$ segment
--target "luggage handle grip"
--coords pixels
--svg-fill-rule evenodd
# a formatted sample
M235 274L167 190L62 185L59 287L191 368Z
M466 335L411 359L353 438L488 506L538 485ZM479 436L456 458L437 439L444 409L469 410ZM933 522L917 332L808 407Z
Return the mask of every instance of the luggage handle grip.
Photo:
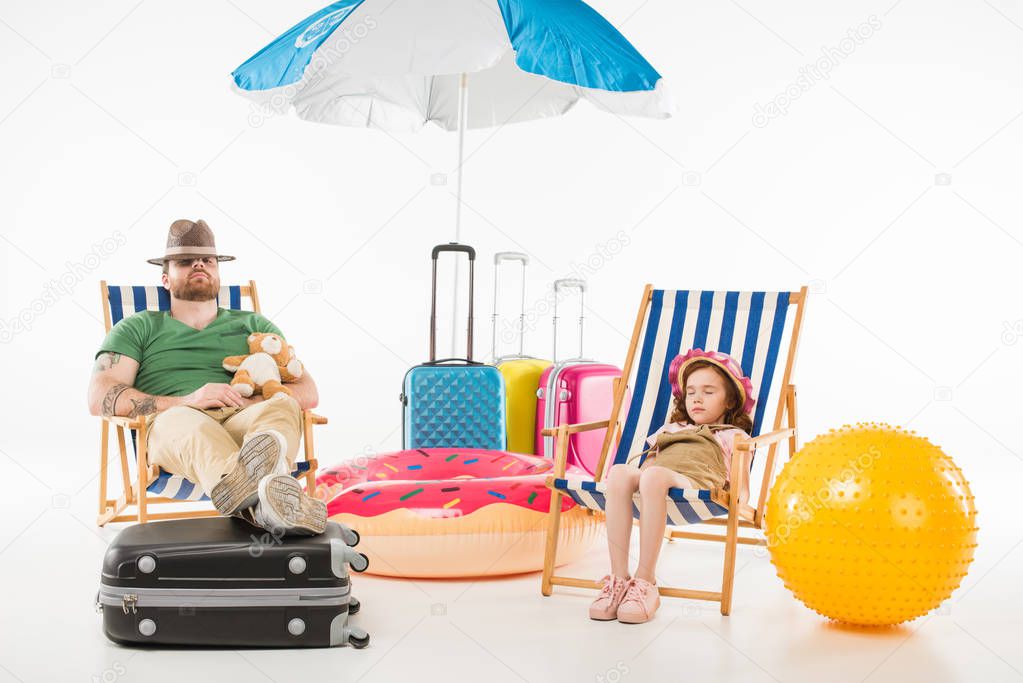
M474 261L476 256L475 249L469 245L454 243L433 246L431 258L436 261L440 253L447 252L460 252L468 254L470 261Z
M576 288L583 292L585 292L587 288L587 281L577 278L564 278L562 279L555 280L553 284L554 290L556 292L563 288Z
M436 366L457 363L474 366L481 366L486 365L482 362L464 358L445 358L443 359L434 359L422 364L424 366Z
M494 256L494 264L499 265L504 261L519 261L525 266L529 264L529 256L522 252L517 252L508 251L504 252L497 252Z
M494 358L491 364L497 365L505 361L520 360L534 360L534 357L523 354L506 354Z

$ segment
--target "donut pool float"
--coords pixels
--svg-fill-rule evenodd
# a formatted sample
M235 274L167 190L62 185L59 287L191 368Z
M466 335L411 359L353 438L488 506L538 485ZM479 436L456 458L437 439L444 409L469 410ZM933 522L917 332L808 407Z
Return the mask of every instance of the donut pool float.
M495 450L433 448L409 450L358 458L322 471L317 478L317 494L327 501L328 517L355 529L360 535L360 550L370 558L368 573L388 576L426 578L504 575L542 570L551 494L544 481L553 471L553 462L539 457ZM594 543L604 518L579 507L566 495L562 500L557 558L560 564L575 561ZM570 467L568 474L586 474Z

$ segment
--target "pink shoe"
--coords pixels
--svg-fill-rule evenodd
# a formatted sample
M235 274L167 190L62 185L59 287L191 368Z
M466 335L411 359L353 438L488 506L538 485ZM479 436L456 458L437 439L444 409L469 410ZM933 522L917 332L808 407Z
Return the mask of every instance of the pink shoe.
M620 604L617 613L617 617L620 622L634 624L646 622L653 618L659 605L659 594L656 586L642 579L636 578L629 582L625 595Z
M589 609L589 618L596 620L612 620L616 618L617 612L628 587L629 579L611 575L602 578L603 585L599 596L594 600Z

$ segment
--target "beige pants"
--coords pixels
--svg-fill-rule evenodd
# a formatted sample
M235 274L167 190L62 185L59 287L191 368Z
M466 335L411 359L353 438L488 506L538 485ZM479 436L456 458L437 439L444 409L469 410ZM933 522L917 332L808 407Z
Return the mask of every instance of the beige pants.
M249 434L266 430L277 430L287 441L287 457L290 468L294 470L302 429L301 409L295 398L279 392L270 399L242 409L231 407L202 410L184 406L177 406L148 417L148 459L151 464L173 474L181 475L198 484L208 496L219 479L234 467L240 447Z

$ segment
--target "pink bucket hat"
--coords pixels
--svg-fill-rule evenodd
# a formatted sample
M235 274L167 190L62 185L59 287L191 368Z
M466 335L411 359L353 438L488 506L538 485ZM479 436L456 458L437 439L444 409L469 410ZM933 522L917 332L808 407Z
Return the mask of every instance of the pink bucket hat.
M696 361L707 361L723 369L733 380L743 403L743 412L750 414L754 405L753 388L750 378L743 374L740 364L730 355L716 351L705 351L695 348L675 357L670 364L669 375L673 394L677 397L681 397L683 392L682 381L683 372L687 366Z

